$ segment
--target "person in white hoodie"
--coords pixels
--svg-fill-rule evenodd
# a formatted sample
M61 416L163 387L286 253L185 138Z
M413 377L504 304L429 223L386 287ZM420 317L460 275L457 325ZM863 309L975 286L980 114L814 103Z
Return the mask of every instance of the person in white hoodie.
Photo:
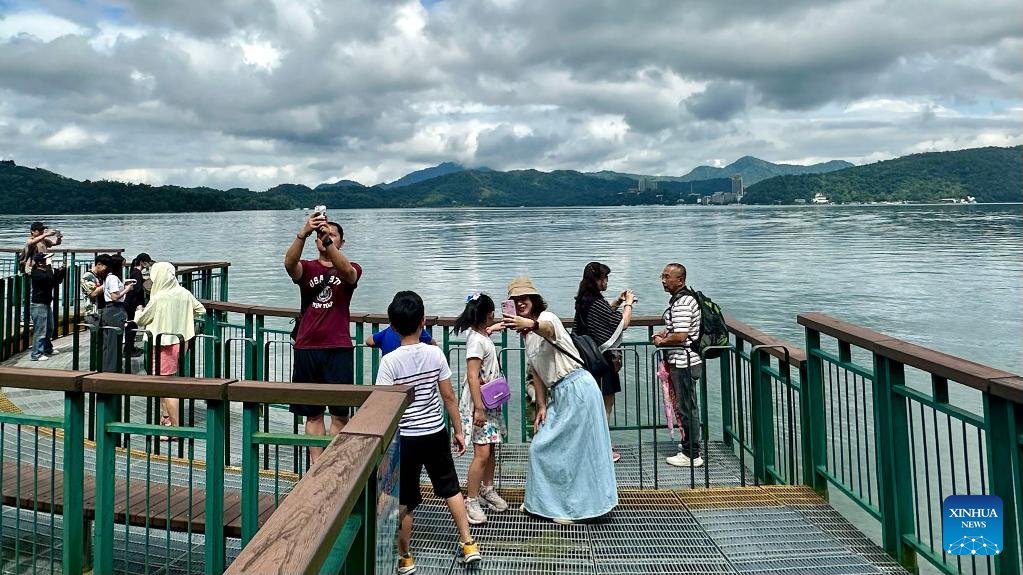
M182 350L179 341L173 334L180 334L186 343L195 336L195 320L206 313L205 307L194 297L192 293L178 283L173 264L166 262L158 262L152 266L150 274L152 283L151 294L149 304L136 313L135 320L140 329L145 329L151 332L155 339L160 333L168 335L161 339L160 349L154 350L154 374L159 375L175 375ZM165 412L164 419L161 424L178 426L178 398L162 398L162 404ZM160 372L155 371L157 364Z

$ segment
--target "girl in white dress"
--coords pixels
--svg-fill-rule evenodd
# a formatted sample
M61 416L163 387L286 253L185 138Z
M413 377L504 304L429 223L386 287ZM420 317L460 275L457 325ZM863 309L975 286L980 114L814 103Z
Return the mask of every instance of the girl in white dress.
M487 521L484 505L491 511L502 512L509 506L500 496L494 486L494 477L496 461L494 450L495 446L502 443L507 432L501 408L488 409L483 405L480 386L501 376L496 347L490 338L493 328L495 307L493 300L489 296L477 292L468 296L464 310L454 323L455 333L468 332L466 343L466 363L465 378L459 405L463 426L473 446L473 458L469 467L466 487L467 497L466 506L470 524L481 524Z

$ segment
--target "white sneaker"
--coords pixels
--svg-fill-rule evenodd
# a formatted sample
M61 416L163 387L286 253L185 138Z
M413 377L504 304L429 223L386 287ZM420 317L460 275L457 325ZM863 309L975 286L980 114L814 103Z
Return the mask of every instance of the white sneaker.
M478 497L481 499L487 504L488 508L496 512L502 512L508 510L508 504L498 493L493 485L487 485L482 487Z
M469 523L473 525L478 525L487 522L487 517L481 506L478 498L466 498L466 509Z
M34 361L46 361L50 359L50 357L46 355L40 355L39 357L33 360Z
M701 467L705 464L703 458L699 456L693 459L691 459L683 453L678 453L677 455L666 458L666 463L678 467Z

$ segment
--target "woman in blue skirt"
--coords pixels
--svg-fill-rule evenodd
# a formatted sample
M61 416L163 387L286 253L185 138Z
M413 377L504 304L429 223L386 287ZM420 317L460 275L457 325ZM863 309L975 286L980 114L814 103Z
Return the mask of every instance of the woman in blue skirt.
M504 317L506 325L524 335L527 361L536 383L536 414L534 422L535 433L529 451L526 479L524 510L532 514L551 519L558 523L568 523L603 516L618 504L616 481L611 454L611 444L601 391L592 376L569 354L580 357L570 336L558 317L546 309L546 304L530 279L522 275L510 283L507 296L514 301L517 315ZM559 351L553 342L564 351Z

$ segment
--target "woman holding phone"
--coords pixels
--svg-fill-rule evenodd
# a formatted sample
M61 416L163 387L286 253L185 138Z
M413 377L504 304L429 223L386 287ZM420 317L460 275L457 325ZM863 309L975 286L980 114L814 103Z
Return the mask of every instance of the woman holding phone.
M105 301L101 316L101 328L120 328L122 332L118 332L113 329L102 329L102 336L103 347L102 356L102 368L104 372L121 372L121 366L118 361L118 349L122 346L123 331L126 327L127 315L125 307L125 299L134 281L129 279L127 282L121 281L124 259L118 255L106 256L105 264L106 272L103 282L103 293Z
M611 369L598 382L602 391L606 416L610 423L616 394L621 391L619 372L622 366L621 352L615 348L620 346L624 332L630 326L635 297L631 290L625 290L612 302L608 302L602 294L608 287L610 268L606 265L599 262L591 262L586 265L578 290L575 303L575 319L574 332L579 335L588 335L595 341ZM618 451L612 451L612 458L616 463L620 458Z
M535 435L530 443L523 510L563 524L603 516L618 504L616 481L611 454L611 443L600 390L590 373L583 368L571 337L558 317L547 310L546 303L529 277L521 276L509 283L508 296L514 302L516 315L504 315L505 325L524 335L527 361L536 384L536 414L534 420Z

